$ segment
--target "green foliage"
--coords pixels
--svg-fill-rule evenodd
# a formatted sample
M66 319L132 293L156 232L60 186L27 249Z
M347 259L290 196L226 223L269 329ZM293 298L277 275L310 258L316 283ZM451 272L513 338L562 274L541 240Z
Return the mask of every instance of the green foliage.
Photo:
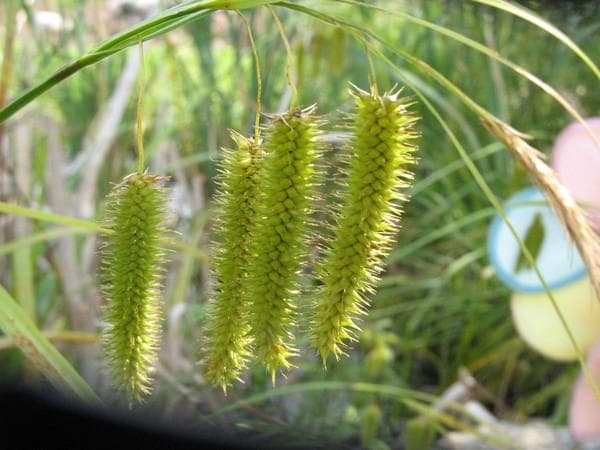
M220 194L217 200L220 209L216 212L218 241L213 266L216 281L214 302L205 322L205 339L202 350L205 354L204 365L205 376L208 381L225 389L234 380L239 380L239 373L246 367L248 355L248 323L247 280L250 251L250 240L256 220L257 200L259 193L258 184L261 176L260 167L262 152L260 144L237 133L231 135L237 147L234 151L225 150L221 164Z
M54 386L67 393L76 395L80 399L96 406L101 405L99 398L61 353L56 349L40 331L20 305L12 298L2 285L0 285L0 328L6 336L12 338L27 357Z
M364 44L353 39L365 29L372 33L371 56L379 85L388 89L397 82L415 85L433 103L466 151L459 159L446 133L421 101L413 112L422 117L420 147L426 149L415 171L415 185L409 192L412 204L402 215L403 228L370 301L373 305L352 355L323 370L315 357L298 358L299 371L291 371L282 391L265 390L263 368L252 370L247 384L234 386L227 402L262 397L264 401L251 410L237 410L229 422L261 431L319 437L355 443L360 434L359 412L375 402L383 413L374 442L393 442L412 428L406 421L416 413L378 393L386 385L439 394L454 381L463 366L494 396L493 412L503 418L547 417L556 423L565 423L570 390L579 367L548 361L527 348L516 334L510 318L509 291L492 276L485 249L487 223L496 212L465 165L474 164L497 195L504 198L531 183L506 150L480 124L477 114L446 84L437 84L423 68L428 64L461 89L468 98L534 138L534 144L544 152L550 149L557 132L573 119L553 95L532 80L532 75L556 90L584 116L592 116L600 109L597 70L588 63L600 59L600 49L593 38L599 29L595 14L579 15L531 2L542 18L524 14L520 5L496 1L461 2L406 0L396 2L304 1L273 4L297 57L294 69L299 104L318 103L333 119L353 107L347 100L347 81L368 85ZM76 262L96 264L87 252L95 233L106 233L96 222L73 219L78 213L76 180L88 176L86 164L73 173L65 190L65 211L49 200L64 183L56 175L55 146L69 150L69 159L83 156L80 142L96 127L89 120L104 108L121 70L120 50L171 30L146 49L147 91L145 109L148 164L171 175L181 209L173 224L182 235L175 248L180 253L169 267L165 327L170 351L164 353L165 380L158 382L152 400L157 407L177 405L177 411L197 411L194 400L206 396L209 385L197 381L199 367L188 358L197 354L209 290L207 261L204 254L213 217L211 205L219 149L228 143L227 128L249 129L255 114L256 82L252 54L243 22L236 13L202 10L206 2L186 2L143 23L97 20L88 3L70 1L62 13L77 26L61 31L60 43L41 32L29 40L27 23L15 38L14 69L7 96L13 102L0 112L9 146L8 168L16 155L29 150L36 160L30 199L11 196L9 171L8 196L0 205L2 233L9 238L13 215L32 218L32 233L0 244L0 278L8 289L16 267L9 259L17 248L31 247L37 328L46 331L68 326L64 312L71 307L60 269L61 244L73 245ZM243 11L254 30L263 72L262 109L275 112L286 108L286 53L269 9L260 7ZM133 101L121 122L122 130L102 166L93 207L99 211L111 180L133 167ZM82 374L98 373L96 359L91 367L83 364L94 348L80 342L59 347ZM15 135L21 120L31 120L32 149L18 147ZM326 192L332 191L337 168L338 142L323 156L330 160ZM258 5L265 2L212 2L214 6ZM64 1L47 0L43 9L62 10ZM351 386L367 382L378 389L358 393ZM79 301L93 300L87 285L81 284ZM98 47L94 43L120 30L126 30ZM50 344L41 351L52 359L58 354ZM75 72L60 88L39 95ZM25 114L12 114L35 98ZM344 420L345 410L355 410L354 420ZM314 15L288 10L301 5ZM78 70L110 56L109 60L82 71ZM104 385L100 380L87 379L93 388ZM91 47L92 53L75 60L71 59ZM94 11L104 12L104 2L96 2ZM396 66L382 62L378 49ZM2 345L12 345L12 338L3 336ZM3 371L18 366L0 362ZM412 60L400 57L400 51L415 56ZM331 382L337 383L335 391L326 391ZM53 144L49 130L58 132ZM269 396L278 391L286 399ZM439 431L436 417L429 421ZM542 21L555 21L556 29Z
M404 432L404 444L407 450L428 450L432 448L436 435L435 430L431 422L428 418L422 416L418 416L407 420Z
M105 334L105 344L107 356L115 384L129 402L142 400L151 390L150 384L152 366L156 361L159 342L161 273L164 254L160 240L164 233L162 223L165 210L166 194L161 185L162 177L135 173L127 176L111 193L105 215L105 227L114 232L109 235L107 245L103 252L103 289L108 302L105 312L105 319L109 326Z
M537 259L543 243L545 234L541 213L536 213L532 222L525 235L524 243L534 259ZM519 253L515 266L515 272L519 272L525 268L531 269L530 265L522 252Z
M378 432L382 416L381 408L375 403L372 403L366 406L362 412L361 423L361 440L363 445L367 448L371 448L372 445Z
M317 147L316 138L318 131L314 108L295 110L288 113L271 117L266 131L263 181L260 186L262 193L255 233L252 237L252 261L249 267L249 285L250 319L254 337L254 351L259 362L264 365L273 378L277 369L290 367L288 358L296 353L291 344L292 336L290 332L295 307L291 296L296 293L296 278L307 243L306 223L309 216L310 202L315 186Z
M393 234L397 231L400 208L393 202L407 199L399 190L407 187L412 175L406 167L414 162L411 153L415 150L409 142L416 137L413 128L415 117L407 112L407 101L396 93L390 93L380 96L376 92L368 93L356 89L352 92L357 102L352 124L353 134L349 150L351 155L346 191L343 198L335 236L329 244L321 275L324 286L315 310L312 329L312 343L325 363L329 354L340 356L347 341L353 339L353 330L357 329L356 316L366 312L367 302L365 295L373 285L381 265L382 259L389 251Z

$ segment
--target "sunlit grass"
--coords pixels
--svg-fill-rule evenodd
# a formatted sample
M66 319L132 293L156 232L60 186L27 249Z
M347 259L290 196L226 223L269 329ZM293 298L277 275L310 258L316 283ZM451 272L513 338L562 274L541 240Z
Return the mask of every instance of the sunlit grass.
M120 51L150 38L146 48L146 149L151 167L168 170L176 186L186 187L188 204L194 188L203 201L190 204L200 208L178 218L175 227L184 235L172 243L178 254L168 274L177 280L167 286L167 318L177 303L194 312L167 328L181 347L178 365L164 364L177 381L200 396L209 395L206 387L195 379L197 368L185 364L195 357L199 318L204 314L206 244L210 230L211 199L220 147L227 144L227 127L251 132L255 117L257 84L244 21L234 13L218 13L225 26L214 36L210 27L212 12L227 3L242 8L255 34L257 51L263 68L263 111L285 110L293 95L285 68L289 64L299 103L317 103L335 121L351 108L346 82L369 85L365 45L371 53L380 87L387 90L397 83L409 85L420 100L421 155L411 202L406 208L402 229L373 303L373 310L362 326L381 340L357 343L350 358L322 372L314 355L303 353L301 369L291 374L281 396L307 391L297 415L267 391L267 377L257 369L245 385L234 388L231 398L249 398L268 416L281 416L284 423L320 432L336 429L335 419L324 420L333 407L341 424L338 438L347 439L359 427L343 412L352 406L360 412L375 400L387 413L379 433L384 442L400 431L392 426L396 419L414 416L416 407L378 397L377 392L390 385L439 396L456 379L459 368L466 367L495 398L487 404L501 416L545 415L564 422L569 387L577 368L548 362L524 347L510 321L509 291L494 278L488 266L485 244L487 225L498 209L497 201L531 182L507 151L479 122L480 116L501 118L534 138L537 146L547 152L556 133L571 120L591 115L600 109L597 91L599 48L592 43L594 24L584 17L551 25L520 7L498 0L480 0L460 7L442 2L378 2L334 1L289 3L245 0L236 2L188 2L98 45L90 36L85 46L42 56L41 47L28 48L17 39L16 60L31 55L40 73L71 63L44 82L35 74L15 74L10 93L13 101L0 111L0 121L6 120L9 131L25 116L43 111L55 118L71 157L77 156L92 119L113 89L127 55ZM0 242L0 256L30 248L36 301L48 301L50 310L60 315L62 296L56 274L39 266L56 241L78 234L78 245L102 230L96 222L46 212L48 136L38 131L35 135L33 208L25 209L11 201L0 204L3 214L31 218L34 231L9 242ZM97 217L110 183L135 165L133 134L135 107L133 100L128 106L110 155L98 179ZM186 400L173 385L160 380L156 400L171 404ZM385 369L376 375L363 367L384 346L391 356ZM281 19L294 61L289 57L272 14L261 5L270 3ZM326 385L335 382L373 383L369 399L344 385ZM75 192L80 178L86 174L84 165L63 180ZM323 398L319 388L333 391L326 394L335 405L318 413ZM13 294L19 290L0 277ZM93 51L69 62L88 47ZM49 327L40 314L38 327ZM21 86L35 86L22 96ZM382 344L388 334L396 337ZM48 229L46 221L59 226Z

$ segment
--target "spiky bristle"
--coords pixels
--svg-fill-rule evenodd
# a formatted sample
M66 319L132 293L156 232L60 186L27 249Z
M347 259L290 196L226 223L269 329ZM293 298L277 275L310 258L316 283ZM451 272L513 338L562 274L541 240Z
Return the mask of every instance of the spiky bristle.
M218 241L215 245L215 254L213 269L215 280L215 294L208 313L204 335L204 371L206 379L213 384L222 387L224 391L235 380L239 380L241 371L247 366L249 339L248 335L247 298L247 268L249 261L249 244L256 218L256 211L259 194L260 166L262 156L261 145L236 133L232 135L237 147L234 151L225 150L221 166L221 175L219 186L216 234Z
M160 240L164 233L162 225L166 201L166 191L161 187L162 177L136 173L128 176L112 190L105 214L105 226L112 231L103 250L103 289L107 302L104 319L109 325L104 336L104 345L114 384L129 403L141 401L151 390L151 371L156 360L159 342L160 315L161 265L165 257Z
M322 291L315 308L311 331L311 345L316 348L325 363L330 353L339 357L357 329L356 318L365 312L368 305L366 295L372 287L380 268L383 257L388 253L392 236L397 231L400 209L393 202L406 199L399 189L406 187L412 175L406 168L415 161L411 155L414 149L410 142L415 136L413 129L415 118L406 111L406 100L398 97L398 93L389 93L382 96L354 89L352 93L355 98L356 106L353 116L353 135L349 148L351 156L347 179L347 188L343 195L341 210L338 216L333 239L329 242L324 260L319 270L319 275L323 283Z
M318 122L311 108L303 110L299 109L285 114L272 117L266 131L264 171L261 187L262 194L256 231L253 237L252 257L249 284L250 319L254 337L254 350L258 361L264 365L273 378L278 369L290 367L289 358L296 353L292 345L291 327L295 307L292 300L296 287L296 277L307 246L307 222L310 211L311 200L315 187L315 161L317 157L317 146Z

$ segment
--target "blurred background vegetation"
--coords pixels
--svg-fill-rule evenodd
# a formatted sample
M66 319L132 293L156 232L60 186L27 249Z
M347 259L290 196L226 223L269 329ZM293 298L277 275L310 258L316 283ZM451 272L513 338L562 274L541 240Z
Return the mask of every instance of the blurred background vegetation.
M170 224L190 250L172 253L166 276L164 295L164 339L153 394L145 407L166 418L176 415L192 428L230 404L237 408L210 419L225 426L309 439L353 443L373 448L393 447L404 439L408 419L418 416L415 409L393 397L389 389L403 388L439 396L460 379L473 381L471 394L498 417L519 421L535 415L563 425L571 386L579 368L574 364L552 363L528 349L516 333L510 318L509 291L495 278L486 254L487 227L495 213L437 121L419 104L414 107L420 115L419 163L398 237L359 339L346 358L323 369L315 354L307 351L295 360L298 366L272 390L268 376L258 367L226 397L204 383L197 363L199 339L209 289L208 244L211 240L211 201L221 146L230 146L228 128L251 134L256 110L256 75L246 27L239 13L219 11L145 44L145 99L143 108L147 159L151 172L169 175L172 191ZM0 132L0 196L2 201L95 221L101 218L106 194L123 176L135 170L135 116L140 66L135 46L73 75L6 122ZM101 238L83 231L0 213L0 280L98 393L109 390L96 337L101 329L96 271ZM137 23L169 2L73 0L7 1L0 4L0 56L4 63L0 89L1 106L110 36ZM398 16L342 4L329 8L430 64L491 112L533 137L533 144L547 153L559 131L573 120L558 103L522 77L488 57ZM373 3L445 26L486 45L551 84L585 117L600 112L597 78L569 49L545 32L513 15L471 2L447 0L393 0ZM352 105L347 82L367 89L369 72L364 48L340 27L326 26L303 14L275 7L292 49L291 70L301 105L318 104L319 112L338 124ZM440 110L500 199L533 182L463 104L398 57L389 56ZM285 111L292 95L286 80L287 53L273 17L266 7L243 11L253 30L262 68L263 112ZM595 62L599 60L600 7L593 3L531 2L525 4L569 35ZM0 336L0 382L19 383L37 378L19 351ZM396 73L374 59L380 89L388 89L399 82ZM330 127L333 148L326 157L335 160L338 129ZM439 432L452 424L439 419L431 426ZM40 237L28 245L10 246L15 240Z

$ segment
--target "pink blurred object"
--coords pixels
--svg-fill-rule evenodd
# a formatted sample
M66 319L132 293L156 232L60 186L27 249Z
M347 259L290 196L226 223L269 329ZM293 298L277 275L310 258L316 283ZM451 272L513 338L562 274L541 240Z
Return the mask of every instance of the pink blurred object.
M600 439L600 402L596 397L591 386L583 374L580 374L573 391L569 413L569 428L574 438L578 441L586 441ZM600 387L600 339L592 347L588 355L587 362L596 383Z
M577 201L584 203L592 222L594 229L600 233L600 150L587 131L580 123L576 122L571 124L560 133L553 148L551 158L551 165L557 173L559 179L567 188ZM600 142L600 117L584 119Z

